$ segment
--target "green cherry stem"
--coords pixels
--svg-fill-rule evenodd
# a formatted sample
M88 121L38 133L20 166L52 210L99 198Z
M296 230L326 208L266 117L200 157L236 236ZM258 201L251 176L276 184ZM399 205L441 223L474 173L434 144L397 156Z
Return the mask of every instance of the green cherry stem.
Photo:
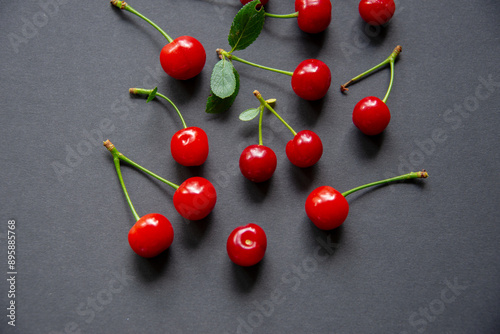
M123 179L121 172L120 166L120 162L119 158L114 156L113 160L118 177L124 193L128 204L131 210L136 221L140 219L140 217L136 211L133 205L125 185Z
M157 92L157 87L153 88L155 89L132 88L128 89L131 94L135 94L140 95L138 94L148 95L147 103L148 103L156 96L158 96L166 100L173 106L177 113L183 125L184 129L188 128L187 127L186 123L180 111L174 103L169 98L162 94Z
M256 98L260 101L262 107L264 106L274 114L287 128L291 131L294 136L297 135L297 132L280 116L270 105L266 100L265 101L259 91L255 90L253 93Z
M258 108L260 109L259 122L259 145L263 145L262 127L263 113L264 108L262 105Z
M385 184L390 182L399 181L418 178L426 178L428 177L428 173L424 170L417 172L413 172L399 176L367 184L354 188L341 194L345 197L359 190L378 185Z
M174 40L157 25L152 21L140 13L132 7L125 2L126 1L111 0L110 3L114 6L123 10L129 11L130 12L136 15L141 18L147 22L160 32L168 41L170 43Z
M265 12L265 16L276 18L295 18L299 16L299 12L297 12L289 14L273 14Z
M397 57L402 51L402 47L398 45L394 50L389 57L379 64L357 76L352 79L343 85L341 85L341 92L346 92L348 91L347 87L352 84L358 81L367 75L379 69L387 64L390 64L391 74L391 78L389 87L387 92L383 100L384 104L387 100L389 95L392 88L394 76L394 63Z
M161 177L138 164L134 162L128 158L118 151L112 143L108 140L107 139L104 143L103 141L104 146L110 151L114 158L115 164L116 167L116 160L118 159L123 161L142 171L151 176L165 183L173 188L177 190L179 186Z
M233 55L231 52L228 52L222 49L218 49L216 50L220 58L226 57L227 59L236 61L249 65L266 70L275 72L283 74L290 76L293 76L293 72L281 70L265 66L260 65L243 59Z

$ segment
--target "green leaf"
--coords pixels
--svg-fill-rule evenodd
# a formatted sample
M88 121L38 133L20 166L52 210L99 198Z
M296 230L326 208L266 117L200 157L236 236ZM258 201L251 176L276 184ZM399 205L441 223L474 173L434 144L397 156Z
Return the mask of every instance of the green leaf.
M261 111L261 107L257 107L259 108L254 108L248 109L243 112L239 115L239 119L242 121L248 121L252 120L259 115L260 111Z
M214 114L221 113L226 111L230 108L239 92L240 85L239 74L233 66L233 72L235 76L236 82L236 86L234 91L232 95L228 97L223 99L217 96L211 91L211 95L208 97L205 112Z
M234 67L231 62L224 58L217 63L214 67L211 77L211 89L213 93L217 96L221 98L226 98L230 96L234 93L236 86L236 80L235 75L233 71Z
M157 91L157 87L155 87L150 93L147 98L146 103L148 103L155 98Z
M229 44L232 48L231 52L237 50L243 50L253 43L259 36L263 27L265 19L265 12L262 5L257 11L256 6L261 2L258 0L254 0L241 8L233 20L228 37Z

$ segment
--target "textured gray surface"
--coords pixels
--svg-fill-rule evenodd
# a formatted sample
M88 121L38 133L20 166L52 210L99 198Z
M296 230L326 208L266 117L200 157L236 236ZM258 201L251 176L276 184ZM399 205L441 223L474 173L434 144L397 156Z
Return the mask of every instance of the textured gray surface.
M219 117L203 113L216 47L227 48L227 32L240 3L236 0L130 1L131 5L163 27L171 36L194 35L207 49L207 65L199 78L180 83L158 71L158 53L165 42L160 34L135 16L112 8L107 1L60 1L58 6L42 8L49 0L31 1L0 1L0 96L1 130L0 268L7 273L6 249L7 220L17 221L17 259L16 328L7 325L7 280L0 280L0 333L11 333L276 333L500 333L500 249L498 128L500 124L499 5L497 1L397 1L398 12L386 29L367 31L357 12L357 1L333 1L333 21L326 33L314 37L300 32L294 20L268 20L258 42L237 54L244 58L290 71L304 58L320 58L332 68L332 88L325 99L316 103L301 101L291 90L288 77L235 64L241 75L241 91L231 111ZM127 245L127 233L133 221L118 182L109 153L97 142L108 137L125 155L177 183L194 174L212 179L219 195L216 208L206 221L187 223L174 211L171 189L128 167L123 168L124 178L139 215L158 211L170 219L177 235L169 252L151 261L138 258ZM278 168L270 183L255 186L242 177L236 164L243 147L257 142L257 122L241 123L237 114L258 104L251 92L258 88L266 98L278 98L277 109L295 129L312 129L322 137L326 152L317 166L304 170L292 167L283 151L291 133L268 116L263 141L278 154ZM307 219L303 207L307 194L317 186L328 184L342 191L410 169L427 169L431 177L423 182L403 183L361 192L350 197L351 212L344 226L333 232L318 231ZM404 48L396 67L395 85L388 102L393 117L384 135L367 139L354 128L350 115L356 102L368 95L383 96L390 77L387 69L358 83L343 97L337 86L387 57L398 43ZM181 126L173 109L161 101L147 104L128 95L129 86L155 86L177 103L189 124L203 127L209 135L211 152L203 168L178 167L169 154L169 138ZM264 261L255 268L240 268L232 264L225 253L226 238L234 227L252 222L262 225L270 241ZM293 11L292 1L269 1L268 10L277 14ZM67 166L62 175L54 172L54 163ZM25 40L16 46L11 41L13 34ZM69 159L68 152L81 152ZM89 142L86 132L95 136Z

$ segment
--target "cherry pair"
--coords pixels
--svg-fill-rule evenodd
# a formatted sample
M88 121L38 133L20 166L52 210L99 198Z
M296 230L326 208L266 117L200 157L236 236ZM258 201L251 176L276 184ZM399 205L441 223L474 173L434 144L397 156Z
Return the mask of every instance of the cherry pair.
M175 109L182 123L184 128L176 132L173 136L170 143L171 153L175 161L184 166L200 166L205 162L208 156L209 150L208 138L204 130L198 127L187 127L186 123L181 113L177 107L169 98L162 94L157 92L157 86L153 89L131 88L128 91L132 94L141 94L148 95L146 103L148 103L157 96L167 100Z
M185 80L195 77L201 72L204 67L206 60L206 53L203 46L196 38L189 36L183 36L173 39L167 34L157 25L129 5L125 1L111 0L112 5L124 10L131 12L144 20L150 24L162 34L166 38L169 43L163 47L160 53L160 62L163 69L167 74L176 79Z
M134 252L143 257L154 257L170 247L173 240L174 234L172 226L168 219L161 214L153 213L140 217L137 213L131 201L122 177L120 166L120 160L125 162L155 178L167 184L176 190L173 197L173 202L174 206L180 215L185 218L191 220L200 220L206 217L214 209L217 199L217 194L215 189L211 182L201 177L191 177L184 181L181 185L177 185L161 177L129 159L117 150L111 142L108 140L103 144L112 154L116 171L128 204L136 220L136 222L130 230L128 236L129 243Z
M348 92L347 86L348 86L389 63L391 74L389 87L383 100L381 100L374 96L369 96L364 98L357 103L353 110L352 119L355 126L366 135L377 135L383 132L390 122L391 116L390 111L386 104L392 88L394 79L394 65L396 58L402 51L402 46L397 46L388 58L381 63L352 79L345 84L341 86L341 92Z
M287 143L286 148L286 154L291 163L302 168L309 167L317 163L321 157L323 152L323 147L322 142L318 135L309 130L304 130L297 133L284 120L261 95L258 91L254 91L254 95L261 103L257 110L259 114L259 144L249 146L243 150L239 160L240 169L243 175L252 182L263 182L271 178L277 166L277 160L276 155L272 149L263 145L262 130L263 109L266 108L274 114L293 134L294 138Z

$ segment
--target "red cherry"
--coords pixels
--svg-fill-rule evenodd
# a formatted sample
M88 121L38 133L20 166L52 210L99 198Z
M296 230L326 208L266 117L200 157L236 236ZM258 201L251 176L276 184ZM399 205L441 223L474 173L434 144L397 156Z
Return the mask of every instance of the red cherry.
M349 210L349 206L347 201L343 195L340 192L329 186L321 186L312 191L306 199L305 208L308 217L319 229L326 230L330 230L339 227L347 218Z
M317 163L321 157L323 152L323 147L322 142L318 135L312 131L308 130L305 130L298 132L296 136L286 144L286 154L291 163L297 166L302 168L309 167Z
M254 0L240 0L241 4L245 5L246 4ZM260 1L262 5L266 5L268 2L268 0L260 0Z
M208 138L204 130L198 127L189 127L180 130L173 135L170 145L173 158L180 164L184 166L197 166L201 165L206 161L209 151Z
M384 131L390 121L391 116L389 109L385 103L377 97L369 96L359 101L354 108L352 117L354 125L366 135L377 135Z
M196 39L190 36L180 36L172 41L172 42L164 46L160 54L160 60L162 68L167 74L176 79L185 80L192 78L201 72L206 62L206 53L202 44Z
M298 17L297 17L299 28L305 32L310 33L318 33L324 31L329 25L331 21L331 17L332 7L330 0L295 0L295 11L299 13Z
M261 261L265 254L267 246L267 238L263 229L259 226L255 224L250 224L238 227L232 231L227 240L227 252L231 261L240 266L251 266L256 264Z
M244 149L240 157L239 164L242 174L248 179L253 182L263 182L271 178L277 166L277 157L273 150L268 147L261 145L251 145Z
M170 222L167 218L160 214L152 213L142 217L133 225L128 234L128 240L131 247L136 254L146 258L150 258L158 255L170 247L173 241L174 235L174 231Z
M174 194L173 199L174 206L181 216L189 220L199 220L205 218L213 209L217 200L217 194L215 189L211 182L204 178L200 177L191 177L181 184Z
M331 73L329 67L322 61L315 59L308 59L301 62L297 67L293 73L292 80L291 79L292 88L297 95L302 98L308 100L317 100L322 98L326 95L331 83Z
M379 26L384 24L390 21L394 14L396 8L394 0L361 0L358 7L360 15L364 21L374 26Z

